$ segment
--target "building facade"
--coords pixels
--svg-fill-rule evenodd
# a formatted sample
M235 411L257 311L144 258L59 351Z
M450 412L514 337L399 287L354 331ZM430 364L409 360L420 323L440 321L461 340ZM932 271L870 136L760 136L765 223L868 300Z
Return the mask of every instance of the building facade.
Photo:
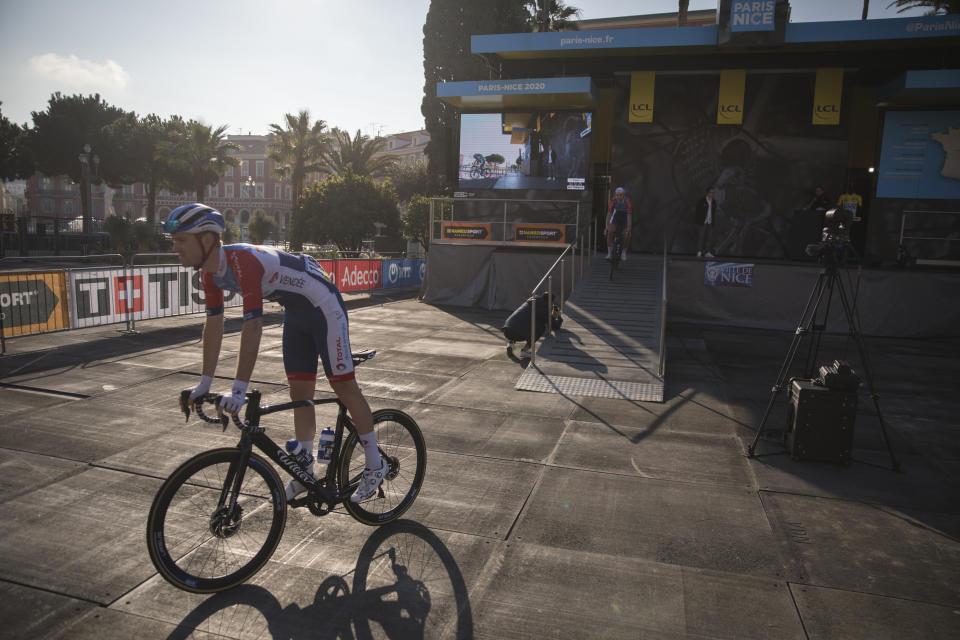
M268 157L269 135L228 135L226 140L240 147L232 155L238 159L240 165L228 169L216 184L207 187L202 201L221 211L228 221L240 228L243 238L250 220L257 212L277 222L273 240L289 240L293 198L291 180L275 176L276 163ZM56 226L62 231L79 231L81 227L81 210L79 186L67 176L47 176L37 173L27 181L25 191L26 215L30 220L30 231L37 231L39 223L45 231ZM131 220L146 219L148 202L145 185L140 183L114 188L104 184L91 185L91 211L95 230L106 216L116 214ZM384 136L385 146L376 156L395 157L399 164L414 164L425 159L425 149L430 137L424 129ZM156 197L157 222L164 220L172 209L196 200L194 192L174 193L163 188ZM307 175L306 186L326 177L325 172ZM24 215L23 206L17 210Z

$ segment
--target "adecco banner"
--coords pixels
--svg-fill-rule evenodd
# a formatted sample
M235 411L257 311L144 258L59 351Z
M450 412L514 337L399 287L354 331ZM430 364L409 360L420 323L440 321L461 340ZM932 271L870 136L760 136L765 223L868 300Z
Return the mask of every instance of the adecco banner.
M67 306L66 281L64 271L4 274L0 276L0 320L4 337L9 337L70 328Z
M384 260L382 264L383 278L383 287L387 288L418 285L422 283L426 265L426 260Z
M335 284L340 292L345 292L367 290L381 288L381 259L373 260L337 260Z
M163 265L126 268L72 270L69 274L69 285L72 296L70 308L72 328L79 328L123 322L129 319L140 320L200 312L204 310L204 296L199 272L175 265ZM231 307L243 304L241 297L230 292L224 292L225 306Z

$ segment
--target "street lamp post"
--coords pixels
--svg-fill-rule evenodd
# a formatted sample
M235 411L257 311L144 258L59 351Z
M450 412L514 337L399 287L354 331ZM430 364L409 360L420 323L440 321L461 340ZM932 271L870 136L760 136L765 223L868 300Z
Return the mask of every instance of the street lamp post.
M244 183L249 201L249 208L247 224L249 226L249 221L253 214L253 204L252 206L255 184L253 177L248 175L246 180ZM241 227L241 240L247 240L245 230L246 232L247 227Z
M100 160L98 155L91 153L92 149L90 144L85 144L83 148L83 153L79 154L78 158L80 163L81 173L81 197L82 219L82 228L84 233L90 233L92 229L92 219L90 185L91 177L96 178L98 173L98 169Z

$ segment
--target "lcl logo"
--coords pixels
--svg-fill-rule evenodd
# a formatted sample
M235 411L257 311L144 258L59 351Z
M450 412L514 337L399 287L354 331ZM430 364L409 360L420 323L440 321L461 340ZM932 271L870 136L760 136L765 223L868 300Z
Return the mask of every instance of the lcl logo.
M647 103L636 103L631 105L631 109L636 112L652 111L652 107Z
M839 106L835 104L823 104L821 105L816 105L816 111L819 113L839 113Z

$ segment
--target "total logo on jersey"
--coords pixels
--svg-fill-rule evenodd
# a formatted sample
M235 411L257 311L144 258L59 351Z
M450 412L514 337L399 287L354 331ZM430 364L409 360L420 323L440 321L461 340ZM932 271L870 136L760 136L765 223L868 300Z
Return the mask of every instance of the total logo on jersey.
M336 352L337 362L335 366L338 371L343 371L346 367L344 363L344 357L342 337L338 337L336 341Z

